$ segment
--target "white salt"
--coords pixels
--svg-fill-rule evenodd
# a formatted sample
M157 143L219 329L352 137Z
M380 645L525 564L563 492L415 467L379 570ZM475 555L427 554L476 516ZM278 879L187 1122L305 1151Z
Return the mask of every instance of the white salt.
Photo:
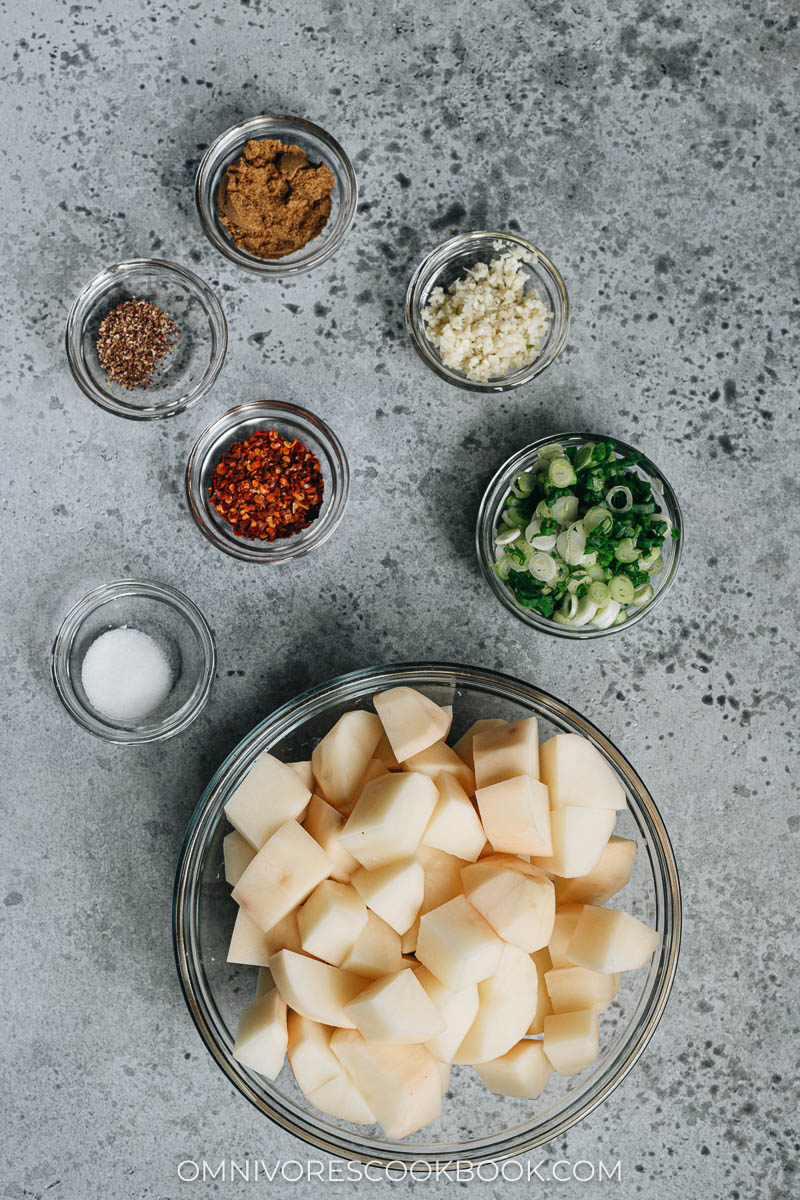
M101 634L91 645L85 655L81 670L83 688L91 705L109 719L123 723L131 723L139 720L160 706L169 694L173 682L171 669L163 651L154 639L138 629L122 626Z

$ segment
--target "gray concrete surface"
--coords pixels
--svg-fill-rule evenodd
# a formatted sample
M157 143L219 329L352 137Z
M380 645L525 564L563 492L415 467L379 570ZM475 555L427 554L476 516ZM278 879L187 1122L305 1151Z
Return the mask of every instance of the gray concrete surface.
M469 1184L469 1196L549 1192L566 1197L793 1197L797 1192L797 761L795 756L797 552L797 19L786 4L592 2L385 5L334 0L319 4L30 3L4 2L4 222L7 239L2 284L3 719L2 960L4 1162L0 1195L51 1200L264 1193L265 1185L178 1182L182 1159L305 1159L304 1147L260 1118L221 1076L197 1038L179 992L170 943L170 888L183 830L211 770L254 722L302 688L348 669L387 660L442 658L496 667L535 681L593 717L639 768L658 798L680 858L686 914L684 953L670 1007L642 1063L606 1104L541 1156L622 1164L622 1183ZM647 624L595 645L568 645L528 633L491 599L475 567L471 535L480 492L500 460L533 436L587 426L636 442L661 464L682 498L690 533L676 590ZM133 572L185 588L212 621L219 649L219 680L206 712L184 736L160 746L124 751L93 740L66 717L49 682L49 647L63 612L91 586ZM319 554L284 570L262 570L224 559L198 536L182 499L183 462L200 428L232 403L268 395L306 403L334 424L350 452L354 490L343 527ZM508 398L465 396L426 373L404 337L401 302L412 265L446 234L482 227L520 227L562 267L575 307L568 349L541 381ZM332 130L353 156L361 184L361 210L346 246L326 267L293 283L265 285L220 260L199 232L191 194L201 151L223 128L259 110L302 113ZM70 382L63 351L63 326L73 295L104 264L152 253L190 264L218 289L231 326L230 357L216 388L195 410L167 423L135 426L95 409ZM272 1185L272 1195L397 1195L411 1184ZM444 1180L415 1189L438 1199L454 1190Z

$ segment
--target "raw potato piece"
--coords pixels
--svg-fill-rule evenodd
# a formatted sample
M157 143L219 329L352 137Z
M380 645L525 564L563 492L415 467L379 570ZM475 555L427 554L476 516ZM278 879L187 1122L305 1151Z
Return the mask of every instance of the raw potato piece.
M251 920L244 909L240 909L237 914L227 957L227 962L267 967L272 955L285 948L300 951L300 941L295 913L291 912L268 931L264 931Z
M234 887L257 852L237 830L233 830L223 839L223 857L226 882Z
M531 956L513 945L505 945L496 972L478 984L479 1005L478 1014L455 1055L454 1063L481 1063L504 1055L525 1035L534 1015L537 1001L537 971Z
M415 857L387 864L374 870L361 869L352 876L351 882L366 905L398 933L403 934L409 929L418 914L424 893L424 873L421 865Z
M375 1117L345 1072L330 1048L331 1028L317 1023L290 1011L288 1015L288 1054L290 1065L300 1090L321 1111L355 1123L372 1124Z
M402 943L403 953L412 953L416 950L420 917L435 908L439 907L464 892L460 874L461 868L467 865L467 861L435 848L427 846L422 842L417 850L417 857L423 867L424 875L424 887L423 900L419 910L419 914L410 928L403 936Z
M413 969L417 979L436 1008L444 1024L443 1031L426 1041L425 1046L439 1062L450 1063L477 1015L479 1002L477 985L473 984L457 991L452 991L444 986L427 968L418 963Z
M503 1056L475 1066L475 1070L487 1088L496 1094L525 1099L534 1099L541 1095L553 1073L552 1065L544 1052L542 1043L538 1041L524 1040L519 1042Z
M632 873L636 852L636 842L612 834L596 866L585 876L573 878L555 877L556 902L559 906L574 902L585 904L603 905L628 883Z
M232 893L233 899L243 907L254 922L266 931L270 929L305 899L316 886L330 874L333 864L315 840L295 821L289 821L274 833L259 851L246 869Z
M322 881L312 893L297 913L297 924L303 950L308 954L336 966L340 965L367 923L367 909L353 887L328 879Z
M381 736L381 724L375 714L359 710L343 714L332 728L321 740L312 753L312 768L321 793L328 802L341 811L349 811L356 798L363 777Z
M271 973L267 967L261 967L258 972L256 986L255 999L259 999L274 989L275 985Z
M421 1043L443 1032L445 1027L442 1017L411 969L405 969L376 980L347 1005L345 1011L365 1038L375 1042L400 1044Z
M242 1012L239 1020L236 1038L233 1049L233 1056L246 1067L270 1079L275 1079L281 1070L287 1050L287 1007L279 993L274 988L255 1001Z
M490 729L483 729L473 737L472 750L477 786L482 789L519 776L528 776L536 780L540 778L539 763L538 721L534 716Z
M552 1014L553 1010L545 980L546 973L552 969L552 964L549 951L546 947L532 954L532 958L537 970L537 1001L535 1013L527 1032L529 1036L537 1036L543 1033L544 1025L544 1018Z
M597 1058L599 1047L599 1019L596 1012L589 1010L574 1011L545 1017L543 1044L544 1051L560 1076L568 1076L580 1073Z
M444 1097L449 1089L451 1077L451 1069L450 1064L446 1063L440 1061L438 1064L440 1073L442 1096Z
M372 911L367 910L367 923L352 947L341 963L343 968L357 975L372 979L401 970L403 965L400 935Z
M462 760L474 771L473 743L475 735L486 730L496 728L507 723L501 719L480 719L475 721L455 744L453 748Z
M443 772L455 778L469 796L475 793L475 777L472 771L446 742L438 741L426 749L408 758L403 764L404 770L420 772L435 781Z
M601 908L586 904L568 944L567 953L576 964L604 974L638 969L646 963L660 944L661 936L635 917L621 910Z
M376 1117L352 1081L342 1068L339 1074L308 1094L309 1101L322 1112L356 1124L375 1124Z
M369 1043L356 1031L336 1030L331 1038L331 1048L378 1120L386 1136L393 1139L403 1138L435 1120L441 1115L442 1101L441 1076L437 1062L422 1045L397 1046Z
M385 768L390 771L397 771L402 768L393 751L385 730L382 730L381 737L374 752L374 758L382 763Z
M547 787L524 774L486 787L479 787L476 794L481 819L487 837L496 851L543 856L550 856L553 851L550 826L550 816Z
M419 961L450 990L457 991L486 979L497 970L505 945L483 918L464 896L459 896L421 917L416 954Z
M443 773L435 780L438 796L436 807L422 838L424 844L464 860L474 862L478 857L486 843L485 833L474 807L455 775Z
M467 898L500 937L530 954L547 945L552 933L555 915L555 894L552 880L542 871L510 856L487 858L462 869L461 876Z
M227 818L237 831L258 851L280 826L291 820L302 817L312 794L293 769L266 752L257 759L224 807Z
M303 824L306 830L328 855L332 863L331 877L338 882L347 882L354 871L358 869L359 864L344 848L339 840L346 818L318 795L312 795Z
M311 761L309 760L291 762L286 764L296 773L306 787L313 793L315 786L315 781Z
M341 845L367 869L373 869L414 854L436 806L438 795L435 784L427 776L417 773L392 773L372 781L362 791L339 837Z
M553 931L548 945L548 949L551 960L551 968L556 968L575 965L567 955L567 945L574 931L583 908L581 904L571 904L558 909L555 917Z
M350 973L302 954L284 950L273 956L269 965L277 989L289 1007L301 1015L323 1024L352 1029L354 1023L345 1015L344 1008L363 988L363 979Z
M405 686L400 686L375 695L373 702L389 741L392 751L400 763L445 737L449 729L452 714L448 713L415 689Z
M575 966L550 969L545 976L545 982L554 1013L562 1013L590 1009L600 1014L606 1010L618 992L621 978L620 974L600 974L582 967Z
M616 812L612 809L593 809L578 807L567 807L554 810L550 813L550 825L552 841L552 851L548 857L537 853L531 860L552 875L571 877L586 875L596 867L612 833L616 822Z
M627 805L625 793L615 774L598 750L583 736L572 734L559 734L545 741L540 748L541 779L549 786L551 808L558 809L574 806L601 809L625 809Z

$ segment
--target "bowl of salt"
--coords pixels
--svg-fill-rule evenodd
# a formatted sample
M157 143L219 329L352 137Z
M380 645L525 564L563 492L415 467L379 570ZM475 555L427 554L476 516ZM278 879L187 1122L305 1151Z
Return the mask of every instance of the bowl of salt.
M66 616L55 639L52 654L52 673L56 690L67 711L80 726L99 737L116 744L138 744L163 740L182 731L196 718L208 699L215 675L216 657L212 633L202 613L185 595L166 585L149 581L126 579L97 587L74 606Z

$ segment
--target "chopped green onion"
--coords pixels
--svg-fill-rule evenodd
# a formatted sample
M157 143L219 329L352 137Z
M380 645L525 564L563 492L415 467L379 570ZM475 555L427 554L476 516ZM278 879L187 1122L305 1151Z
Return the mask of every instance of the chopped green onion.
M582 519L583 528L587 536L598 529L602 532L606 533L610 531L613 523L613 518L610 512L605 508L601 506L592 506L587 512Z
M549 463L547 476L550 483L557 487L561 488L568 487L574 484L577 480L573 467L569 460L565 457L555 457Z
M628 576L616 575L610 582L608 589L611 599L620 604L627 604L632 602L634 598L634 585Z
M590 586L588 593L589 597L601 608L607 603L610 597L609 588L605 583L598 581L593 581Z
M618 542L614 551L615 556L619 562L628 563L636 561L640 556L640 552L634 543L632 538L627 537L622 539Z
M538 452L538 457L540 462L545 463L554 458L559 458L564 456L564 447L559 443L551 443L540 448Z
M651 601L654 595L654 590L651 585L645 584L638 587L634 590L633 601L634 606L638 608L642 607Z
M593 620L598 610L598 606L588 595L584 595L578 603L577 611L572 618L573 624L577 626L584 626Z
M533 577L545 583L552 583L556 581L558 572L556 563L551 554L543 552L538 552L531 557L528 569Z
M553 519L559 524L564 525L573 523L578 515L579 507L579 501L577 496L571 495L558 497L553 505L551 510Z
M594 443L585 443L577 452L573 461L573 464L576 471L582 470L591 464L595 447Z
M498 532L495 536L495 543L499 546L505 546L512 542L519 537L521 532L519 528L510 528L503 532Z
M608 491L605 498L608 505L615 513L622 513L627 511L632 508L633 500L633 496L631 490L627 486L621 485L617 485ZM618 497L622 501L618 504Z
M611 598L605 606L598 611L594 617L592 622L595 627L601 629L608 628L615 624L621 610L620 603Z
M577 597L570 593L565 596L560 610L564 616L571 621L578 612L579 602Z

